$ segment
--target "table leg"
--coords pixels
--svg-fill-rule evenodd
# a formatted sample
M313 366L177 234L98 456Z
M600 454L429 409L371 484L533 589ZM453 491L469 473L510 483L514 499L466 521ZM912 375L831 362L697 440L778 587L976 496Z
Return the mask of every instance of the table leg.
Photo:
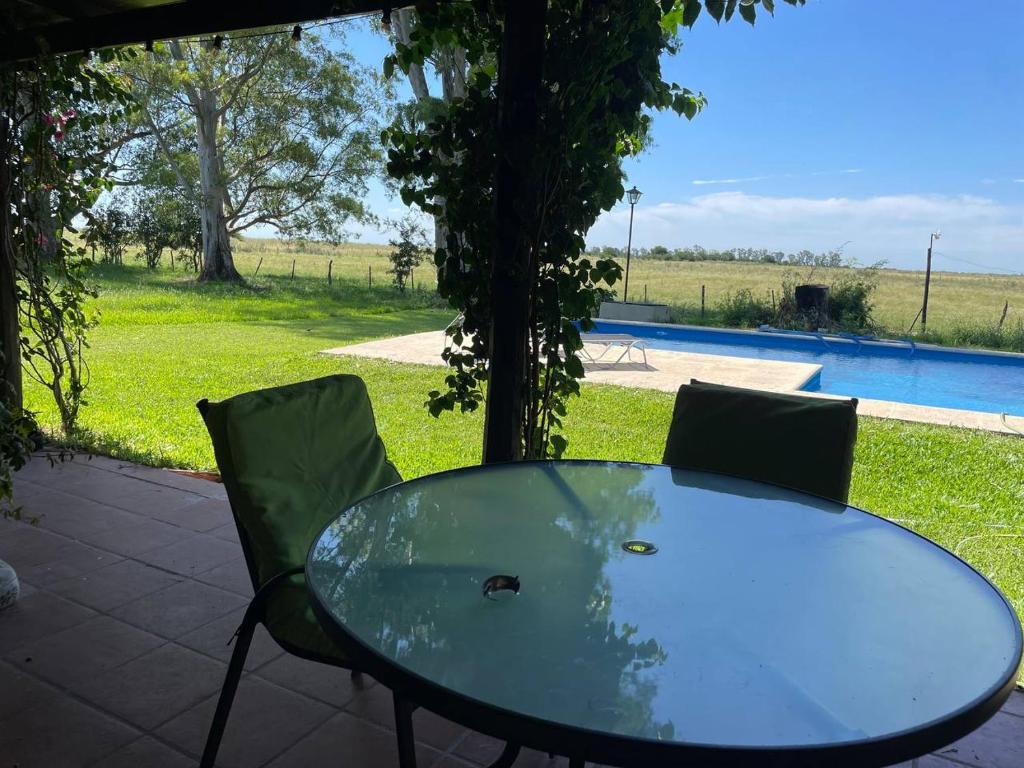
M412 717L415 707L395 693L393 695L399 763L400 768L416 768L415 744Z

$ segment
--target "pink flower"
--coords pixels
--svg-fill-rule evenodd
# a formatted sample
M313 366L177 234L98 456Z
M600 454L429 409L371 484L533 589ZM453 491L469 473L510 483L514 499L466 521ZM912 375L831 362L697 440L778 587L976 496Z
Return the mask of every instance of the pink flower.
M54 137L57 141L61 141L64 137L64 132L59 129L55 131Z
M68 119L76 117L76 111L74 108L70 108L61 114L63 118Z
M36 235L35 241L38 246L43 246L48 243L48 239L44 233L40 233Z
M48 125L52 125L54 123L54 119L52 115L48 114L42 116L43 122Z

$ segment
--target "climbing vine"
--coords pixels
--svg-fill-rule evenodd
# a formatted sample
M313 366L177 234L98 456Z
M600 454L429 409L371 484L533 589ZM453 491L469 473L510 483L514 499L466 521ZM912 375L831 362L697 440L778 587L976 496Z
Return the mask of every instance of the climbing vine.
M730 18L737 8L737 0L548 0L543 85L539 97L540 133L527 171L538 186L529 210L516 212L531 225L529 273L529 336L524 375L528 393L521 419L524 458L560 457L568 444L560 431L570 398L578 394L584 373L580 332L592 328L592 318L621 277L621 266L614 259L586 257L584 236L602 212L610 210L624 195L622 160L643 150L648 141L652 110L671 109L691 120L705 105L704 96L662 79L660 57L679 48L679 27L692 26L703 8L717 20ZM465 51L469 70L465 96L440 104L429 120L413 126L398 123L385 133L389 174L399 182L403 201L445 221L447 236L435 251L439 291L464 318L449 328L450 344L444 356L451 369L444 388L428 393L429 412L473 411L483 402L490 343L491 310L490 279L495 235L493 209L497 158L498 56L504 0L485 0L471 4L417 2L417 22L385 63L386 74L423 65L435 51L456 46ZM755 2L740 6L741 17L753 23ZM774 10L771 0L756 0L766 11Z
M130 104L128 90L111 72L111 62L131 54L107 50L91 59L81 55L44 59L27 66L11 66L0 70L0 119L2 123L3 157L10 159L4 170L1 215L5 216L3 255L13 265L16 279L15 296L19 314L21 359L25 374L52 392L65 434L73 432L88 381L88 369L83 356L88 329L97 321L87 302L95 294L86 281L91 258L83 240L77 237L77 222L90 219L90 209L109 184L109 153Z

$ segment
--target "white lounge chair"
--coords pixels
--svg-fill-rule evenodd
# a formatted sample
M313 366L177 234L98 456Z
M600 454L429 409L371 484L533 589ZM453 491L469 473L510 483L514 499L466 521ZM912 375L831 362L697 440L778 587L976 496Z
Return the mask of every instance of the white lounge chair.
M602 348L598 354L593 355L584 347L581 351L581 355L585 362L596 364L603 363L614 365L620 363L624 358L632 363L631 351L635 349L642 353L644 367L648 367L646 355L646 342L639 338L625 334L581 333L581 340L586 344L602 345ZM622 348L621 354L612 362L608 363L604 358L613 348Z

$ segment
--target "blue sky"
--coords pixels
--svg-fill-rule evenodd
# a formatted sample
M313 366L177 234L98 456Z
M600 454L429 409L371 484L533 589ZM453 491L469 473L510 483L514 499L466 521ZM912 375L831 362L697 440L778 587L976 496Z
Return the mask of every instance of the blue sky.
M646 246L764 247L783 250L826 250L850 241L844 252L866 264L885 259L893 267L920 267L931 230L942 229L935 266L950 269L1024 272L1024 4L1023 0L986 0L972 4L947 0L810 0L800 9L777 2L775 18L761 14L754 28L738 20L718 26L705 13L685 36L681 54L663 60L665 78L706 94L709 108L691 123L668 112L654 118L654 148L626 164L629 180L645 193L635 213L634 244ZM346 43L361 62L377 66L387 51L386 42L363 25L350 26ZM625 245L628 207L623 205L598 220L587 241L595 245ZM375 184L370 203L379 214L395 216L401 205ZM387 235L366 230L363 240L383 242Z

